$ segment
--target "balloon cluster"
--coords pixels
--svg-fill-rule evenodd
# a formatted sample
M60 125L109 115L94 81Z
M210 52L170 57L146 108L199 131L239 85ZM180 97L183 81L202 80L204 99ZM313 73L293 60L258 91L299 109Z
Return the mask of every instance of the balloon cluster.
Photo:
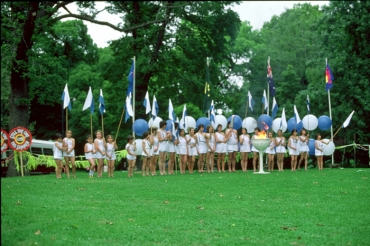
M276 134L280 129L282 132L296 130L299 132L304 128L311 132L317 128L323 131L329 130L332 125L332 121L327 115L323 115L318 118L311 114L306 115L298 124L295 117L290 118L287 122L287 125L282 124L282 118L275 118L274 120L269 116L265 114L261 114L256 121L253 117L248 117L243 120L237 115L233 115L226 119L226 117L222 115L216 115L214 122L205 117L201 117L196 121L192 116L186 116L185 119L181 119L179 123L179 128L184 129L187 134L189 127L196 128L201 124L203 124L205 133L207 126L211 124L215 130L219 124L222 126L222 130L226 129L229 122L233 122L233 129L238 130L242 127L247 129L247 133L253 133L256 127L266 131L272 128L272 129ZM139 136L142 136L144 132L149 130L149 127L155 126L155 127L159 128L159 124L163 119L157 116L154 120L151 118L148 122L142 119L135 120L133 127L134 133ZM330 143L324 146L323 155L330 155L334 152L335 146L333 142L326 139L323 140ZM315 139L309 139L309 155L315 155ZM136 139L137 153L141 154L142 150L141 143L142 139ZM167 120L166 131L170 131L172 127L172 120Z

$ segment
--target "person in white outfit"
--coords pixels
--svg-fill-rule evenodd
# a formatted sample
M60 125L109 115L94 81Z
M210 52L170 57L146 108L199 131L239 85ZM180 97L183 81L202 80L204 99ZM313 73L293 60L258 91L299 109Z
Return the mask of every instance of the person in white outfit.
M217 127L217 131L215 134L216 147L217 159L217 166L218 172L225 172L225 156L227 152L227 147L226 142L227 140L224 133L222 131L222 125L220 124L219 123ZM222 169L220 169L220 161L221 163Z
M241 131L242 131L242 133L239 137L240 146L241 162L242 171L245 172L247 172L248 159L248 156L251 150L251 144L249 134L248 136L246 128L243 127Z
M53 157L56 163L56 177L57 179L61 179L62 178L61 175L63 167L62 159L63 157L63 150L64 152L67 148L68 147L63 147L63 143L62 136L60 133L56 133L55 136L56 141L55 142L53 148Z
M253 153L253 171L256 172L256 166L258 159L259 152L252 144L252 149L251 149ZM255 128L254 131L254 135L252 136L252 140L253 139L257 138L259 133L260 133L260 128Z
M142 155L143 159L142 170L142 176L149 176L149 168L151 160L151 148L152 144L149 132L148 133L147 131L143 133L142 148Z
M70 130L68 130L66 134L66 136L63 140L63 146L67 148L66 149L63 153L63 154L65 161L65 166L68 179L69 177L70 179L69 166L69 162L71 163L72 167L73 178L76 178L76 174L75 155L75 150L74 152L75 144L75 140L76 139L72 138L72 131Z
M98 161L98 165L97 170L98 174L98 178L101 178L103 169L104 161L106 154L106 142L101 130L98 130L96 133L96 138L94 141L94 149L96 150L95 157Z
M268 134L268 138L270 139L270 143L269 145L266 149L266 151L265 151L268 157L268 171L273 171L274 167L274 163L275 149L275 140L271 131Z
M159 141L157 135L157 129L159 129L155 126L152 126L150 130L151 130L150 142L152 142L151 154L150 171L152 176L157 175L156 172L156 164L158 159L159 153Z
M207 147L207 152L206 161L207 169L208 173L213 172L214 172L214 154L216 150L216 146L215 135L214 130L212 125L208 125L207 127L206 142L208 149Z
M323 170L323 151L325 147L324 145L330 144L329 143L331 141L333 140L331 138L329 141L329 142L323 141L321 138L321 134L319 133L316 134L315 149L315 155L317 159L318 169L319 170Z
M235 172L236 159L236 155L238 151L238 134L231 124L231 120L228 124L228 129L226 129L225 134L226 139L227 141L228 161L228 166L229 172Z
M179 135L177 143L179 158L180 156L180 172L181 174L185 174L186 168L186 162L188 153L187 142L186 138L185 137L185 131L184 129L180 129L179 131Z
M188 130L189 135L186 135L186 138L188 150L188 169L190 174L194 173L193 172L194 167L195 163L195 159L197 155L196 142L195 135L195 131L193 127L189 127Z
M127 152L127 156L126 156L128 163L128 177L133 177L134 169L135 167L137 154L135 153L136 149L136 142L134 142L134 137L130 135L127 138L127 143L125 147L125 148Z
M114 177L114 172L116 156L115 150L119 148L118 147L116 143L117 142L112 140L114 140L112 135L108 135L107 138L107 148L106 157L108 164L108 177Z
M289 138L288 143L289 150L289 154L291 157L291 171L295 171L296 169L297 164L297 160L299 153L299 146L298 142L299 138L298 138L296 129L294 129L292 130L292 134Z
M277 158L277 164L279 171L284 171L283 168L283 166L284 156L286 152L286 147L285 149L286 144L286 140L284 136L282 135L282 131L280 128L278 131L278 135L275 139L276 152Z
M84 151L86 160L88 160L90 164L89 173L89 178L93 178L94 174L95 166L95 152L93 141L93 137L90 135L88 135L87 138L87 142L84 147Z
M207 153L206 134L204 131L204 125L202 124L201 123L198 127L198 131L195 135L196 142L197 146L198 160L198 171L199 173L203 173L204 169L204 157L205 157Z
M306 134L306 129L302 129L301 134L302 135L298 137L299 151L301 156L300 156L298 164L298 170L301 170L301 166L303 159L304 161L304 170L308 171L307 170L308 153L310 150L308 147L308 142L310 139L310 135L308 134Z

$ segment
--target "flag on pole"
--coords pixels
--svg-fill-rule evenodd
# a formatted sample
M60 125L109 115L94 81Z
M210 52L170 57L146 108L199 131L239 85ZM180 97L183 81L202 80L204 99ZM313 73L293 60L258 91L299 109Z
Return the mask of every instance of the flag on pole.
M296 120L296 124L298 124L302 121L301 120L298 113L296 106L294 104L294 116Z
M146 109L146 114L150 113L151 109L149 98L149 95L147 90L144 100L143 105Z
M186 126L185 125L185 119L187 115L187 113L186 104L185 104L183 109L182 118L184 120L183 124L183 128L184 130Z
M262 98L262 102L264 105L264 110L267 110L268 106L268 101L266 96L266 92L264 89L263 97Z
M326 91L329 92L327 91L333 87L333 83L334 77L330 67L328 63L326 66Z
M249 90L248 92L248 97L249 107L251 110L252 112L253 110L253 108L255 103Z
M176 119L176 116L174 110L171 100L170 98L169 100L169 105L168 109L169 115L169 119L173 121L173 123Z
M206 73L206 80L204 92L204 99L203 112L206 114L210 106L211 99L210 82L209 64L209 59L207 56Z
M127 91L127 96L131 95L130 94L130 92L132 96L133 94L134 79L134 75L135 65L133 60L128 76L128 79L129 83Z
M130 116L133 117L133 111L131 101L131 93L126 97L125 110L125 124L127 121L130 117Z
M68 108L71 112L71 107L72 109L71 105L70 98L68 90L67 84L66 84L61 98L63 102L63 109L65 109L68 105Z
M270 57L268 58L267 75L269 86L269 88L270 96L275 97L276 91L274 83L273 75L272 74L272 70L270 66Z
M153 95L152 110L151 114L152 116L153 121L154 121L158 114L159 110L159 108L155 95Z
M99 106L100 114L103 115L105 111L105 105L103 96L102 89L100 89L99 104Z
M310 102L309 95L307 95L306 103L307 105L308 114L310 114Z
M272 113L271 118L274 119L276 115L278 110L278 106L276 101L274 96L273 98Z
M210 108L210 121L215 123L215 115L214 104L213 100L212 100Z
M92 115L94 112L94 104L92 92L91 87L89 87L89 91L88 91L87 95L82 111L87 110L85 109L90 108L90 111Z
M283 108L281 119L280 129L281 128L285 128L283 127L287 128L287 124L285 112L285 108Z
M342 128L343 128L347 127L350 123L352 116L353 115L355 111L353 110L352 112L345 121L342 126Z

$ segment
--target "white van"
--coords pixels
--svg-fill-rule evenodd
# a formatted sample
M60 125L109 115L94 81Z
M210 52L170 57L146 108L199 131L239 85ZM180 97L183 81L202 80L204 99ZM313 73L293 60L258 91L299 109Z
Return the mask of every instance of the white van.
M42 155L46 155L53 156L53 149L55 142L50 140L50 141L45 140L33 139L32 138L31 148L30 146L29 152L32 154Z

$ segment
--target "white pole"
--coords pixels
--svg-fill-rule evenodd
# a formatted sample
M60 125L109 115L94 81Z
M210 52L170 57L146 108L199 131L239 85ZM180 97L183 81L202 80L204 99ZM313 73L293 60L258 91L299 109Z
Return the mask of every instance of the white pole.
M135 117L135 89L136 73L136 64L135 55L133 58L134 65L133 78L133 118L132 116L133 121L133 125L134 127ZM133 128L133 135L135 139L135 133Z
M328 91L328 95L329 111L329 116L332 121L331 105L330 90L329 88ZM333 128L331 124L331 139L333 139ZM334 164L334 156L332 153L332 164ZM327 57L326 59L326 66L327 64Z

